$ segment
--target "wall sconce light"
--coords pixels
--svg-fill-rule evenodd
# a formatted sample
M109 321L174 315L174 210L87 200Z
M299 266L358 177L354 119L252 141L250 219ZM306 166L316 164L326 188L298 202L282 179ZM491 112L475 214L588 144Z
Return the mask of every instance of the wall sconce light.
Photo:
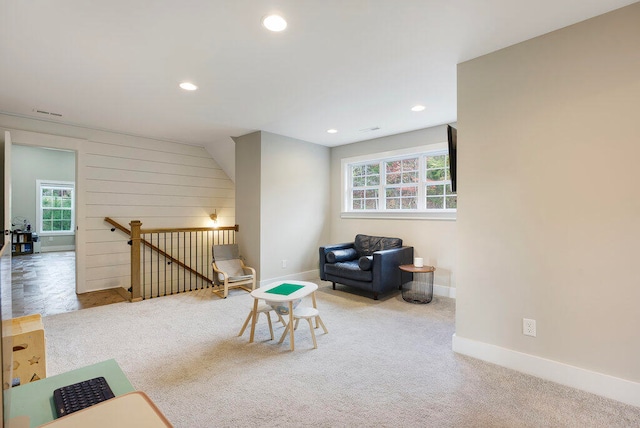
M215 213L210 214L210 219L215 223L217 223L217 214L215 209L214 212Z

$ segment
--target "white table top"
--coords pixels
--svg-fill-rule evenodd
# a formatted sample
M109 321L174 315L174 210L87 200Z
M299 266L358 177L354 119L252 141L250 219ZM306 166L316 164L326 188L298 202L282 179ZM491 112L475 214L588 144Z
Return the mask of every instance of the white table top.
M279 281L263 286L252 291L251 294L255 299L262 299L274 302L286 302L298 299L306 296L316 291L318 287L315 283L304 281L287 280L285 281ZM284 295L271 293L267 293L266 291L285 283L299 285L304 287L288 295Z

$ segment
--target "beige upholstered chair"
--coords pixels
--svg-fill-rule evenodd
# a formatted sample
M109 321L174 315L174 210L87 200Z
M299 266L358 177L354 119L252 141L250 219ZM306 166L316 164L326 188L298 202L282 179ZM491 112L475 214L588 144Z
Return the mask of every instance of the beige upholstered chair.
M218 286L212 291L223 298L227 297L229 288L240 288L250 292L256 288L256 273L254 269L245 265L240 256L237 244L228 244L224 245L213 245L213 258L212 265L214 273L214 285Z

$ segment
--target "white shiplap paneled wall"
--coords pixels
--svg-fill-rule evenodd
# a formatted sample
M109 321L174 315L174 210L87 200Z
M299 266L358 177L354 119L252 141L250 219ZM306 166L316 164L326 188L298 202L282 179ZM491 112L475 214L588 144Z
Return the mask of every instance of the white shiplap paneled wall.
M128 228L131 220L140 220L146 228L211 226L209 215L216 210L218 215L218 225L233 225L235 221L235 185L203 147L150 139L65 125L47 123L21 118L12 118L0 115L0 125L9 129L15 143L35 146L75 150L77 155L77 220L78 228L76 239L78 274L77 292L84 292L117 287L129 288L130 284L130 247L127 243L128 237L119 231L110 232L111 226L103 221L105 217L110 217Z
M128 137L122 137L116 140L102 138L98 141L87 141L85 149L86 189L86 219L87 287L92 290L122 286L127 289L130 284L129 246L125 235L118 231L111 232L102 219L107 216L128 227L129 222L134 219L142 221L144 228L171 227L210 226L209 214L216 210L219 216L219 224L233 224L234 214L234 185L219 166L202 147Z

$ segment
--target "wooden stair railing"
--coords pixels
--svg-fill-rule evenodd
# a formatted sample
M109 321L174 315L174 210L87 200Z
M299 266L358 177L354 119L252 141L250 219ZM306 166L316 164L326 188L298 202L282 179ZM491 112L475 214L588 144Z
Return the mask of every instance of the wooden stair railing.
M131 247L131 302L139 301L145 298L145 294L143 291L144 285L141 279L141 266L144 262L141 259L141 244L142 244L158 255L163 257L168 264L175 264L181 268L190 275L192 275L208 285L213 285L213 279L208 277L172 255L145 239L144 235L181 233L202 232L214 232L218 233L217 238L219 242L225 241L225 237L220 239L219 233L227 233L226 241L231 241L230 232L237 232L239 229L239 225L210 228L201 227L191 228L167 228L145 229L141 229L142 223L138 220L132 220L130 224L131 229L127 228L109 217L105 217L104 221L112 225L112 232L117 229L128 235L131 239L127 242ZM160 285L158 282L158 298ZM154 297L152 289L150 297ZM235 235L233 235L233 240L235 243ZM153 277L151 281L153 287ZM166 283L165 285L165 295L166 293ZM151 262L154 260L150 257Z

